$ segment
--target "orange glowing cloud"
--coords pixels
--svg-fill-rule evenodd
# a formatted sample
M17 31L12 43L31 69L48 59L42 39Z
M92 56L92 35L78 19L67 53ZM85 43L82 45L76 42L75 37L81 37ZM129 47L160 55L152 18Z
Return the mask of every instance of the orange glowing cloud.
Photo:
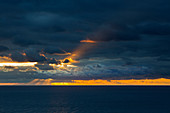
M87 86L96 85L170 85L170 79L161 78L159 79L145 79L137 80L133 79L129 80L105 80L100 79L98 80L72 80L72 82L54 83L51 83L51 85L62 85L60 84L67 85L83 85Z
M24 56L26 56L26 53L20 53Z
M162 78L158 78L160 79L143 79L137 80L133 79L127 80L104 80L100 79L96 80L78 80L64 81L60 81L56 82L56 80L52 79L34 79L33 81L26 83L0 83L0 85L44 85L61 86L106 86L123 85L135 85L133 86L139 85L143 85L154 86L159 85L170 86L170 79Z
M24 85L24 83L0 83L0 86L6 86L19 85Z
M6 56L0 56L0 62L12 62L12 59Z
M70 58L65 58L64 60L60 60L61 63L59 64L49 64L49 66L51 66L55 69L60 68L62 68L66 69L68 67L78 67L74 65L71 64L74 63L78 63L78 61L76 61ZM64 64L65 60L68 60L70 62L65 63Z
M97 42L92 40L86 39L88 40L82 40L79 42L88 43L97 43Z

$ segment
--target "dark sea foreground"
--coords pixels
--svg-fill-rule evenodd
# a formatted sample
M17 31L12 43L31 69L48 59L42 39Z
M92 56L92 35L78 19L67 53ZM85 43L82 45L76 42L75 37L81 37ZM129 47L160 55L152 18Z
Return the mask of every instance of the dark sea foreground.
M93 86L83 87L59 86L54 87L52 86L0 86L0 113L170 113L170 87L160 86L153 86L155 87L147 86L99 86L95 87Z

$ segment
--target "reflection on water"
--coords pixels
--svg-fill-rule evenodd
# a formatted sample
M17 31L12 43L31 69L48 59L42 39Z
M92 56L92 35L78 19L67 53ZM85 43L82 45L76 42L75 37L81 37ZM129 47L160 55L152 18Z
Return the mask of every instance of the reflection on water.
M109 87L85 87L87 86L81 87L56 87L44 86L37 87L23 86L14 87L16 86L8 86L4 87L0 87L0 113L169 113L170 109L169 105L170 97L169 99L170 91L170 87L156 87L144 86L140 87L130 86L132 87L123 86L115 87L117 86Z

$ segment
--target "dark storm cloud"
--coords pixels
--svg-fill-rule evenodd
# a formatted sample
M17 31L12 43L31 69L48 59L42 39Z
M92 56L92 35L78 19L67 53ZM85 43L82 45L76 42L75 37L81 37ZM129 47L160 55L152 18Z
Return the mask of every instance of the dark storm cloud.
M166 23L150 22L145 22L132 26L124 25L118 24L120 25L113 24L109 25L105 25L99 28L99 30L89 35L88 34L88 38L93 40L100 41L131 41L140 40L141 38L140 34L141 35L145 34L146 35L170 35L170 23Z
M161 61L170 62L170 58L168 57L160 56L160 57L156 59L159 61Z
M33 62L43 62L47 60L44 56L41 56L39 52L41 51L32 48L28 48L30 49L27 49L23 51L18 51L12 52L10 56L9 57L14 61L22 62L26 61ZM25 55L23 55L24 52Z
M42 65L36 64L35 66L39 68L41 70L53 70L53 67L52 67L48 65Z
M43 50L43 52L51 54L56 53L63 53L65 52L61 49L57 47L50 46L46 46Z
M120 29L119 31L119 29L115 29L110 26L106 26L108 25L101 27L98 31L88 36L90 39L97 41L113 41L111 40L116 41L129 41L138 40L140 39L139 34L136 34L134 30L130 28L127 27L127 29L126 27L124 31L124 29Z
M12 38L14 44L22 46L34 45L38 45L45 40L52 41L63 41L61 42L67 41L78 42L84 38L89 34L93 34L95 40L99 40L110 41L110 40L121 41L136 40L140 39L137 33L135 33L129 28L126 30L122 30L118 28L120 26L117 26L118 30L114 28L109 30L104 28L101 32L96 34L96 27L97 28L106 23L118 23L126 26L132 24L132 25L147 21L149 20L154 21L164 21L169 22L170 17L167 13L169 8L168 5L169 1L165 1L163 2L159 0L153 1L140 1L130 0L132 1L116 0L112 1L108 0L99 0L96 4L96 1L85 0L81 1L75 0L71 1L67 0L63 1L59 1L51 0L47 2L46 0L29 0L31 1L23 0L15 0L12 2L8 0L6 1L1 1L0 13L2 18L0 20L1 24L0 28L3 29L3 33L0 38L3 39L5 38L18 37L19 34L19 38ZM147 24L140 26L140 30L142 33L159 34L167 34L168 30L163 31L167 26L158 23L159 25L153 23L151 26ZM159 32L155 31L155 26L159 27L160 24L164 28ZM98 39L96 38L98 35L102 35ZM88 33L90 32L95 32L95 33ZM81 31L81 33L76 31Z
M15 61L27 61L50 62L57 63L56 59L49 60L39 54L43 50L46 54L63 53L59 48L66 50L73 51L78 45L80 41L87 38L101 42L96 47L93 52L89 52L84 58L94 57L98 56L106 58L121 58L128 65L153 65L152 57L157 59L160 62L168 61L170 46L169 47L170 39L170 17L169 13L170 7L169 8L170 0L128 0L90 0L64 0L60 1L54 0L0 0L0 42L12 42L12 45L0 46L0 52L10 50L11 54L11 58ZM161 63L156 65L156 69L161 68L162 64ZM134 57L140 58L140 62L136 61ZM19 52L25 52L27 56L24 56ZM32 47L36 47L38 49L32 49Z
M26 53L26 57L28 61L39 62L46 61L47 60L43 55L42 57L39 53L39 51L32 49L28 49L24 51Z
M5 46L0 45L0 52L3 52L9 50L9 48Z
M40 66L40 69L42 67L39 65L41 65L42 62L43 63L48 64L43 67L42 68L48 67L47 65L50 63L54 64L58 64L62 63L60 61L55 59L56 58L47 58L44 54L48 55L47 54L49 53L50 54L49 52L45 53L44 50L40 50L35 48L31 48L27 49L24 49L26 50L12 52L12 53L7 56L10 57L13 61L22 62L36 62L40 63L41 64L39 64L36 66ZM60 52L57 53L61 53L62 50L60 50ZM64 53L63 51L62 53ZM59 51L59 48L58 50Z
M28 36L23 37L25 36L21 37L19 37L13 38L12 42L17 45L21 46L25 46L26 47L30 45L41 45L42 43L37 40L36 40L29 38L25 38Z
M142 34L155 35L170 35L170 23L165 23L151 22L144 22L146 23L142 23L136 26L136 29L140 31L139 32Z
M47 60L47 63L51 64L50 63L54 64L58 64L56 65L61 64L61 61L57 61L55 58L51 58Z
M27 61L25 57L25 56L22 55L21 52L16 51L14 52L10 55L10 58L14 61L22 62Z

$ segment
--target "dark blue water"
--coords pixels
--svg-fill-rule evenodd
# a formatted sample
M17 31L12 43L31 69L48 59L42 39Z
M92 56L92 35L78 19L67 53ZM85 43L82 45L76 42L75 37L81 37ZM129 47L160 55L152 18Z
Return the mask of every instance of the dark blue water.
M170 113L170 87L151 87L147 86L143 87L125 86L120 87L116 86L112 87L56 87L38 86L34 87L26 86L4 86L0 88L0 113Z

